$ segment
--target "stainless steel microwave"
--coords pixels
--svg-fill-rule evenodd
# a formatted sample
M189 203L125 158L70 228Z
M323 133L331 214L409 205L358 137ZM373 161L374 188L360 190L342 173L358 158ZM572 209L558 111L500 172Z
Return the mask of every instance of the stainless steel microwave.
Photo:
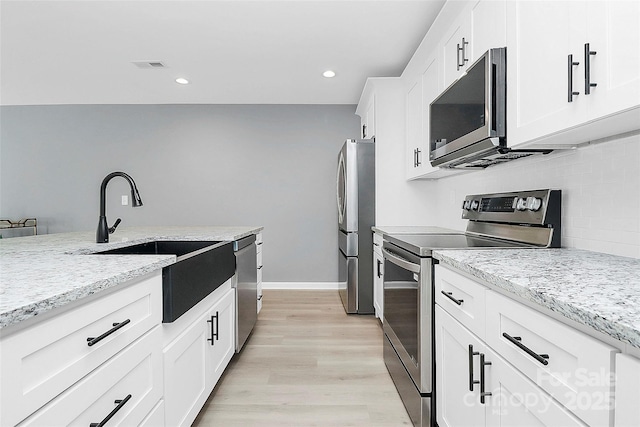
M489 50L469 67L466 73L449 86L443 93L430 104L430 114L429 157L432 165L451 168L481 168L534 154L551 152L548 150L512 150L507 146L506 111L506 48L495 48Z

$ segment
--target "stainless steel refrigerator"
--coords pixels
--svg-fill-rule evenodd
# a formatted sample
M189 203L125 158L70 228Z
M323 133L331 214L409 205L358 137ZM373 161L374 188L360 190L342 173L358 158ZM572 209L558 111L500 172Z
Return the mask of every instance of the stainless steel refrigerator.
M374 140L346 140L338 156L337 188L339 259L339 291L341 299L347 313L368 314L374 313L373 300L373 292L372 227L375 223L375 153Z

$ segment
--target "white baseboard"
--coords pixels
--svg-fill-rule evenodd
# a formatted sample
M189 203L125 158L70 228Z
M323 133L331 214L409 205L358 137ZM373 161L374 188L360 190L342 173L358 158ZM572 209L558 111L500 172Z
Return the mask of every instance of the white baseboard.
M338 290L338 282L262 282L262 289L285 290Z

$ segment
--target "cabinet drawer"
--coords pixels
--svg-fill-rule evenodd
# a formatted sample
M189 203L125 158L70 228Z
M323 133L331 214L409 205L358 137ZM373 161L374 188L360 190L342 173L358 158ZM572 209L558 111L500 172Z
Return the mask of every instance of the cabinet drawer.
M487 288L480 284L462 275L452 271L441 265L435 265L435 302L471 331L483 340L485 336L485 296Z
M159 325L133 344L117 355L24 421L20 426L54 426L81 425L88 426L92 423L101 423L116 407L121 406L109 421L107 425L138 425L150 412L162 397L162 360L160 348L161 340L161 331ZM115 400L122 401L119 406Z
M2 338L2 386L1 401L2 411L0 425L14 425L55 397L156 325L160 324L162 317L161 275L159 271L151 277L65 312L46 321L38 323L27 329ZM89 347L88 338L101 336L114 329L114 324L123 326Z
M612 425L613 413L613 405L611 400L613 395L613 366L617 350L562 323L513 300L493 292L488 292L486 296L487 308L487 344L494 349L524 374L589 425L606 426Z

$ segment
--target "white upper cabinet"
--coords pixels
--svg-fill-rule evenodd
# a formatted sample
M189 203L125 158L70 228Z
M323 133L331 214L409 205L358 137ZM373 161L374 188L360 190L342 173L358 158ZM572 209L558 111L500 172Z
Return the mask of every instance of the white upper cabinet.
M590 117L602 117L614 112L636 107L640 104L640 1L588 1L587 5L588 15L588 39L583 43L589 43L589 50L595 53L590 56L590 82L597 85L591 89L590 98ZM640 120L640 111L636 117Z
M484 0L471 2L468 7L462 12L446 33L441 43L440 52L440 59L443 72L443 79L445 88L462 75L470 65L490 48L504 47L506 43L506 0Z
M412 81L408 82L405 105L406 111L406 175L408 180L417 179L435 179L463 172L463 170L440 168L432 166L429 159L430 142L430 103L442 92L442 86L439 74L439 62L436 55L431 55L425 62L424 71Z
M507 3L507 69L508 139L511 146L532 142L536 145L572 145L637 129L640 125L640 113L637 109L640 102L640 3L635 1L519 1ZM625 114L612 120L598 120L625 111ZM596 126L584 127L583 125L599 121ZM562 132L571 128L573 133Z
M361 132L360 137L366 139L374 138L376 130L375 121L375 94L372 85L366 85L355 113L361 117Z

